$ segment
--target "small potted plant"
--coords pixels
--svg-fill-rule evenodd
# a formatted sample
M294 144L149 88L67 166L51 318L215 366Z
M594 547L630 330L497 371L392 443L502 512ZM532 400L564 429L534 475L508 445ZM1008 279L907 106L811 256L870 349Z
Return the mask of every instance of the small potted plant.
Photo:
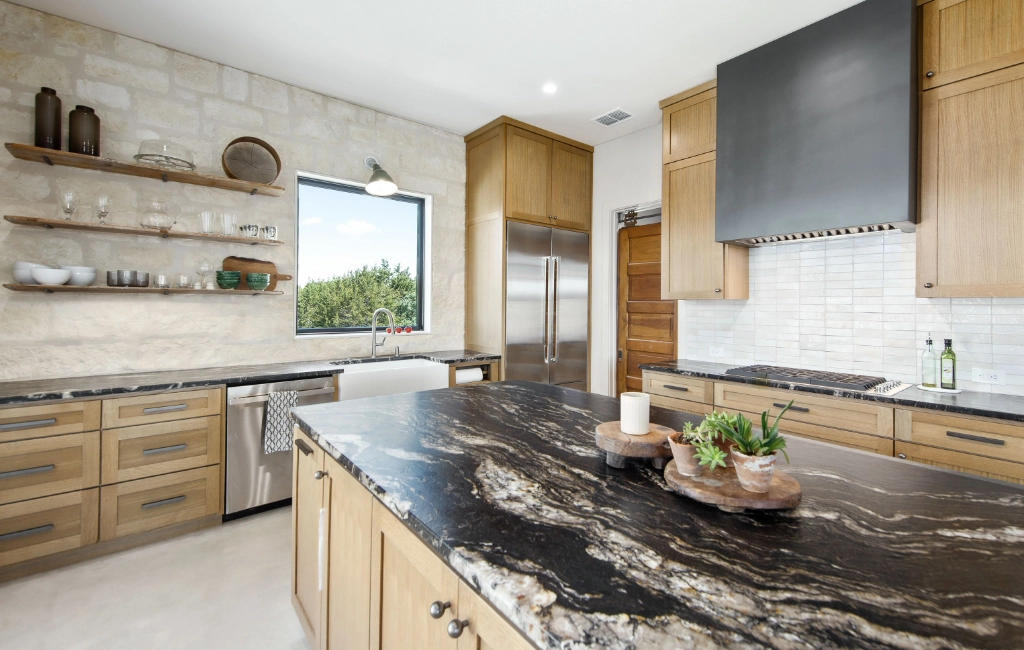
M784 414L792 405L792 400L777 416L773 425L769 427L769 411L764 411L761 415L761 431L759 437L753 434L753 423L741 414L737 414L734 425L724 422L718 422L719 432L734 444L731 454L739 482L743 489L757 493L765 493L769 491L774 473L778 450L783 452L788 464L789 458L785 450L786 439L778 434L779 422Z
M713 436L720 437L721 441L719 446L725 454L725 467L733 467L734 463L731 455L731 451L734 445L732 441L727 438L721 433L723 428L730 427L735 428L737 420L737 416L724 412L714 411L705 417L704 424L714 433Z
M687 422L681 431L675 433L669 437L669 442L675 463L676 471L683 476L697 476L701 474L702 469L698 461L697 448L707 436L707 428L703 422L697 429L691 422Z

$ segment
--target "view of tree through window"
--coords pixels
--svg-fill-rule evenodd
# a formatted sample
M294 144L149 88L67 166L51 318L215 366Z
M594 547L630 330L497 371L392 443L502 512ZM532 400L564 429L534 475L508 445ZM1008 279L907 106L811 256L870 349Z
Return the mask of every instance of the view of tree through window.
M420 198L396 194L390 197L374 197L359 187L299 177L299 194L297 332L302 333L368 331L373 311L384 306L394 313L397 325L422 329L422 252L425 201Z

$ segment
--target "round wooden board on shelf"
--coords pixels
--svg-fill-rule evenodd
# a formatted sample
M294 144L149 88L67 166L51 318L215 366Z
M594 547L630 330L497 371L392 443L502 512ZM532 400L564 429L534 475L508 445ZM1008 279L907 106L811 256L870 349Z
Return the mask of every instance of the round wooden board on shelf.
M664 471L664 478L671 489L680 494L709 505L714 505L727 512L741 512L745 510L777 510L795 508L802 500L802 491L798 482L786 473L776 469L769 492L761 494L748 491L740 486L735 470L731 468L719 468L710 473L706 468L699 476L692 477L684 476L677 471L674 459L668 463Z
M595 432L597 446L606 452L606 461L608 465L618 468L624 468L626 458L635 458L652 459L657 470L663 468L665 458L671 458L672 454L668 442L668 437L676 432L672 428L650 423L650 433L643 435L629 435L622 432L619 420L598 425Z

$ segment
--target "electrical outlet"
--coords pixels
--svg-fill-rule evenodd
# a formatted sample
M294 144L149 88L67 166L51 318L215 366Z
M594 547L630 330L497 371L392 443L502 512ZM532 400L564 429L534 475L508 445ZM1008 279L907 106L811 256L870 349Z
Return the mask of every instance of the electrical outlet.
M972 381L976 383L983 383L999 385L1005 385L1005 376L1003 371L994 370L982 368L972 368Z
M725 357L725 352L724 348L720 347L710 347L709 350L709 356L714 358L715 357Z

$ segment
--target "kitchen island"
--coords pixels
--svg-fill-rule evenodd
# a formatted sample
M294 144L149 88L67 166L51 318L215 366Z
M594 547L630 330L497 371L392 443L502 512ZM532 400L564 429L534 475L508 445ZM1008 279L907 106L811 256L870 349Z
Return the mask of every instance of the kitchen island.
M594 429L599 422L618 419L618 401L605 397L528 382L503 382L297 408L296 425L328 454L324 468L359 482L416 537L538 648L679 648L683 647L804 648L1024 648L1024 488L801 439L790 439L791 466L781 466L803 485L803 503L794 511L735 515L699 504L669 491L659 472L638 463L614 470L594 444ZM676 428L698 418L654 407L651 421ZM378 613L375 646L383 648Z

